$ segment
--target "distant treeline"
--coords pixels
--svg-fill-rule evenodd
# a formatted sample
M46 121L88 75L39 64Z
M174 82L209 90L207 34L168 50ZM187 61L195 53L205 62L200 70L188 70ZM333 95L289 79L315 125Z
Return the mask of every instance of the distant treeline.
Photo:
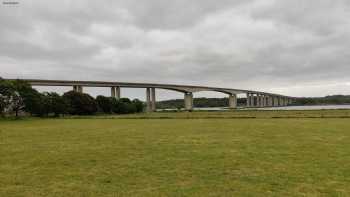
M193 99L194 103L194 107L199 107L197 108L206 107L228 107L228 102L229 102L228 98L195 98ZM161 101L157 102L157 108L160 109L169 109L178 108L176 109L184 108L184 100L182 99L175 99L171 100ZM237 101L238 106L242 106L246 105L246 99L244 98L238 98Z
M337 105L350 104L350 95L331 95L333 96L319 97L310 97L298 98L295 103L297 105L328 105L335 104Z
M47 92L41 93L31 87L29 83L21 80L9 81L0 79L0 115L2 116L14 114L16 117L22 114L28 114L41 117L67 115L65 114L76 115L92 115L97 113L112 114L124 114L142 112L144 109L144 103L137 99L132 100L125 98L116 99L111 97L99 96L96 99L89 95L88 94L71 91L67 92L62 95L52 92Z
M334 96L318 97L312 97L308 98L306 97L302 98L298 98L294 101L292 105L326 105L335 104L339 105L344 104L350 104L350 95L344 96L346 95L332 95ZM194 98L194 107L227 107L228 105L228 98ZM175 99L171 100L161 101L157 102L157 108L162 109L166 109L183 108L184 106L184 100L182 99ZM246 104L246 98L239 98L238 101L238 106L245 106Z

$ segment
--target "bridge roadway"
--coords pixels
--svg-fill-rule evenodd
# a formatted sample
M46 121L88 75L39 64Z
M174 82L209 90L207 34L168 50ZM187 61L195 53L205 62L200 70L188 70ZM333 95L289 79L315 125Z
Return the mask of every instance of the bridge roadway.
M72 86L74 91L83 93L83 87L111 87L111 96L117 98L117 99L121 97L120 90L122 88L146 88L146 97L147 111L156 111L156 94L155 89L161 89L170 90L179 92L184 93L184 103L185 109L191 111L193 108L193 93L203 91L209 91L220 92L229 95L229 108L237 108L237 94L247 94L247 107L274 107L290 105L295 98L287 96L276 94L264 92L249 90L238 89L224 88L212 87L200 86L184 85L166 84L144 83L115 82L91 81L79 81L57 80L28 79L20 79L28 82L33 86ZM7 79L10 80L16 80L14 79Z

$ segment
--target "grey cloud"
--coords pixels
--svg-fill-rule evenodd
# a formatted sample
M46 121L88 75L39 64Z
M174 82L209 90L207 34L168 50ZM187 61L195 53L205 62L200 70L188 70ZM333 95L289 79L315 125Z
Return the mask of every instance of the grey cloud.
M189 0L115 1L52 1L21 1L18 7L6 7L0 4L0 66L3 77L45 78L91 80L135 81L190 84L279 91L281 93L298 95L304 93L301 89L288 89L288 87L309 87L312 95L310 83L325 84L349 84L350 43L349 2L344 0L300 1L288 0L284 1L270 0L243 0L237 1ZM350 90L346 92L339 88L344 94L350 94Z

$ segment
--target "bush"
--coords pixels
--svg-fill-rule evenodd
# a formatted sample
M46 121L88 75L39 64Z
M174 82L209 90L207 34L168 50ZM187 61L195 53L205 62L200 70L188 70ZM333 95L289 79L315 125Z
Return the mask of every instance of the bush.
M69 107L68 110L69 113L73 115L91 115L96 113L97 111L97 104L93 97L87 94L71 91L64 93L63 97L67 102Z
M112 102L112 111L115 113L120 114L124 114L133 113L137 112L137 107L134 102L131 102L130 99L126 98L122 98L118 100L117 99L113 99Z
M109 113L108 114L112 112L112 98L103 96L97 96L96 101L100 110L105 113Z
M0 79L0 114L4 115L3 114L6 110L10 109L11 105L12 97L14 92L14 88L12 84L7 81Z
M136 108L136 112L143 112L144 108L144 103L141 101L137 99L134 99L132 102Z
M46 95L45 96L48 101L48 109L49 113L52 113L57 117L62 114L66 114L68 111L68 103L66 99L65 101L65 98L56 93L52 92L53 93L46 93Z

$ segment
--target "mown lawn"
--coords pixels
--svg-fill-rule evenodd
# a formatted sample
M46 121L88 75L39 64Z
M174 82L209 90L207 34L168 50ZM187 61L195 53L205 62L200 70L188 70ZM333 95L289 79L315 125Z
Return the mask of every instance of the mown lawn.
M350 118L320 118L298 119L290 118L224 119L201 119L33 119L0 121L0 196L162 196L350 196Z

